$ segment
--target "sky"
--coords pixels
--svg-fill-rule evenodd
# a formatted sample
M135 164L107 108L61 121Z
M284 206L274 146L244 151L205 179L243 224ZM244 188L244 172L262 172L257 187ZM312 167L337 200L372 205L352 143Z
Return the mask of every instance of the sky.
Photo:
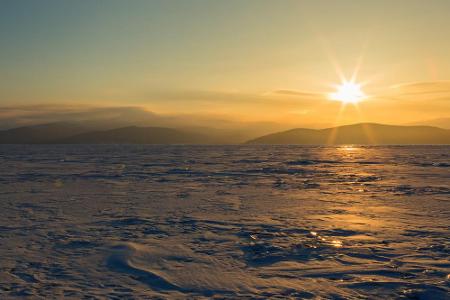
M353 0L271 0L230 0L224 1L202 0L141 0L52 1L0 0L0 118L6 114L10 117L14 108L32 107L36 111L41 107L139 107L160 114L181 115L186 114L216 116L247 121L266 121L313 127L342 123L375 122L396 124L450 117L450 0ZM357 104L346 104L331 100L330 95L344 79L350 80L353 74L367 97Z

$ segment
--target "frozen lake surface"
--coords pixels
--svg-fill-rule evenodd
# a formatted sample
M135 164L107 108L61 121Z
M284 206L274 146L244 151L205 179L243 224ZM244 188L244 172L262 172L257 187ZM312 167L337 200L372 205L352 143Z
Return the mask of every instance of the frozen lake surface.
M447 299L450 288L450 146L370 147L231 146L168 146L80 145L25 146L1 145L0 153L0 299L29 297L33 299L71 298L78 299L218 298L287 299L317 298L340 299L394 298L399 299Z

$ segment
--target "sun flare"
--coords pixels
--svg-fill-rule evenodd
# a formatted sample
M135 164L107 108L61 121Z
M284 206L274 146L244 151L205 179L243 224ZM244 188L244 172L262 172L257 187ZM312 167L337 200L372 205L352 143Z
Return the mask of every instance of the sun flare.
M346 81L341 84L341 85L337 86L337 88L336 92L330 94L329 96L331 100L342 101L340 102L347 103L351 103L355 104L368 97L367 96L361 89L361 84L356 83L352 81Z

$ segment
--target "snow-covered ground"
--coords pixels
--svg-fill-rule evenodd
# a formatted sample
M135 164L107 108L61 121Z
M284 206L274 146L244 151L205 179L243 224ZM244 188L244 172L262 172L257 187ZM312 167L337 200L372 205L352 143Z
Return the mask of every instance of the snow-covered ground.
M176 298L288 298L359 299L375 298L447 299L450 288L450 146L384 147L225 146L62 146L3 146L0 151L0 298L68 298L81 299L102 298L117 299Z

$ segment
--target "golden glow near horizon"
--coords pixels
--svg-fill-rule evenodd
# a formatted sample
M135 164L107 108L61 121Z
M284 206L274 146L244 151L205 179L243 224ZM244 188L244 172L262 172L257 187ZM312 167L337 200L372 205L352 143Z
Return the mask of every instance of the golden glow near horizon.
M340 84L337 88L336 92L329 94L329 98L332 100L340 101L344 103L344 104L351 103L355 104L368 97L367 96L361 89L361 84L356 83L352 81L344 81L344 82Z

